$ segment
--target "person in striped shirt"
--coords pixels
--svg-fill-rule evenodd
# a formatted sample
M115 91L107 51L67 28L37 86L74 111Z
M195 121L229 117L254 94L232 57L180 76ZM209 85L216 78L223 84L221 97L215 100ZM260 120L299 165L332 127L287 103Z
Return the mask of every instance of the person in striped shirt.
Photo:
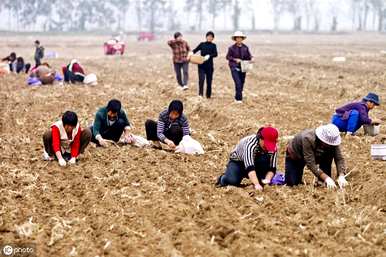
M162 149L160 142L167 144L171 149L175 150L177 145L181 142L183 136L190 135L190 129L188 121L186 117L183 113L183 103L179 100L173 100L169 105L168 109L165 110L160 113L158 121L156 122L152 120L147 120L145 124L147 139L153 141L155 148Z
M276 171L277 161L277 150L278 130L272 127L268 126L259 129L256 135L251 135L241 139L239 143L230 154L230 158L225 171L218 179L216 185L220 187L230 185L239 186L243 178L249 178L253 184L255 189L261 191L263 190L263 185L270 183Z

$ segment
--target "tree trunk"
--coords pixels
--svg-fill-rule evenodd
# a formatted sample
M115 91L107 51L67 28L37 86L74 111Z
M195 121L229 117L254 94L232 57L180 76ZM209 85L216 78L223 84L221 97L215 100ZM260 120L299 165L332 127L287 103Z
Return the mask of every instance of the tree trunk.
M363 30L365 30L366 32L367 27L367 23L369 8L369 6L366 0L365 2L364 11L363 26Z
M384 30L383 23L384 25L384 12L382 8L381 7L378 11L378 31L381 32Z
M338 26L337 18L335 15L332 19L331 32L336 32L337 30L337 24Z

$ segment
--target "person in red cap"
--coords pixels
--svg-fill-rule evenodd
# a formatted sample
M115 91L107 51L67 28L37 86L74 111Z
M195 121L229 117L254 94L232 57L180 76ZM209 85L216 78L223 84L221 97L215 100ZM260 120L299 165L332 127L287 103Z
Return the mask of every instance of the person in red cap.
M263 190L263 185L270 183L276 171L277 161L277 150L278 130L272 127L268 126L259 129L256 135L251 135L241 139L239 143L230 154L230 158L225 171L217 180L216 185L220 187L230 185L239 186L243 178L249 178L253 184L255 189L261 191Z

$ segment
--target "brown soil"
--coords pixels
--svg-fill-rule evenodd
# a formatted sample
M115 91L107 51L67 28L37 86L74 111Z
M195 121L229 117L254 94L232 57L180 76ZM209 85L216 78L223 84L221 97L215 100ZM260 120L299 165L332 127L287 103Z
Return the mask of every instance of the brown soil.
M329 192L325 189L312 187L313 177L308 170L305 176L307 184L296 188L278 187L266 187L264 193L255 192L250 188L214 188L215 179L224 169L230 150L241 137L255 132L261 125L269 123L279 128L281 136L290 136L305 128L312 128L328 122L335 107L354 99L358 99L369 91L375 91L386 100L385 77L386 58L379 52L386 47L384 35L363 34L359 35L316 36L292 35L252 35L246 42L254 53L256 62L254 71L248 75L245 92L246 99L243 105L233 105L234 88L225 59L226 48L230 43L227 37L219 36L217 41L221 55L216 60L213 100L199 100L196 95L197 74L195 66L191 64L191 88L186 92L177 90L171 64L170 52L163 37L156 42L139 44L132 38L128 39L127 55L120 57L106 57L102 55L103 37L40 37L47 51L54 50L59 52L61 58L49 60L57 70L74 56L83 63L87 71L96 73L100 79L97 87L73 86L48 86L33 88L25 86L25 75L0 77L0 105L1 109L0 132L0 243L31 242L36 243L39 256L338 256L386 256L386 203L385 162L372 161L370 157L370 144L378 139L368 137L344 138L343 146L348 168L352 171L348 179L350 186L344 191ZM206 152L205 156L187 156L158 150L129 147L102 149L90 146L77 166L60 168L56 162L49 163L41 161L42 147L42 134L66 110L77 111L83 127L92 122L95 111L113 97L120 98L134 126L134 134L144 135L144 121L149 118L157 118L159 112L174 98L182 99L193 130L193 137L204 144ZM1 57L14 50L28 59L32 59L34 37L0 37ZM281 139L279 166L283 171L285 140ZM384 105L370 114L386 119ZM332 63L333 56L347 56L347 63ZM31 229L29 237L22 234L19 227L23 225ZM193 47L200 41L198 36L189 36L189 41Z

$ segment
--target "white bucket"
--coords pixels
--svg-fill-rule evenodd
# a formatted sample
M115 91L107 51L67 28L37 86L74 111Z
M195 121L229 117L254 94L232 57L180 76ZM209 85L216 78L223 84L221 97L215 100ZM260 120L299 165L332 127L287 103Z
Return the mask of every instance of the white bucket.
M386 161L386 144L374 144L372 145L371 146L371 156L373 160L382 160Z
M378 135L380 132L380 125L363 125L364 133L365 135L374 136Z

